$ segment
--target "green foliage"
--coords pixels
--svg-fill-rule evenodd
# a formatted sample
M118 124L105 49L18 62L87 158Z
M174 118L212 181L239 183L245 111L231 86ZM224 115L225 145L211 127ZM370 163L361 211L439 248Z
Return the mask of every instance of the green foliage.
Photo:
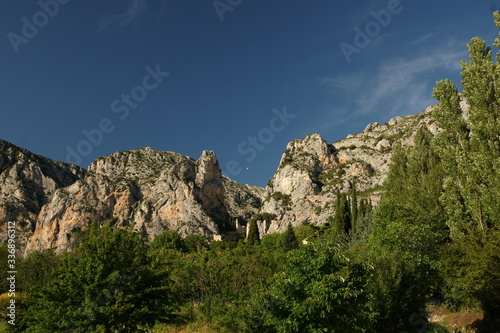
M188 252L197 252L207 250L209 247L208 241L206 237L201 235L198 235L193 234L186 236L184 239L184 243L185 247Z
M250 245L256 245L260 244L260 236L258 228L257 221L256 220L252 218L249 225L249 229L247 239L247 243Z
M16 284L16 286L19 290L27 293L38 290L50 284L53 278L54 268L58 265L59 257L55 254L53 250L45 250L47 251L33 252L21 260L18 260L18 274L20 278Z
M263 221L269 223L273 220L276 219L276 216L277 215L265 212L263 213L259 213L254 215L251 219L248 228L249 228L247 238L247 243L250 245L255 245L260 244L260 234L258 228L257 221Z
M370 213L371 212L373 208L371 203L372 202L365 198L364 198L359 201L358 215L358 219L363 217Z
M184 241L177 231L171 230L167 230L155 238L151 245L151 247L153 250L162 248L175 250L182 252L188 252Z
M283 234L281 233L272 233L264 236L261 241L261 247L265 249L271 250L275 250L282 249L283 247Z
M370 260L374 267L373 274L368 280L366 288L366 292L370 297L368 304L369 312L373 315L373 320L372 324L376 332L398 333L404 331L413 329L412 324L412 318L421 313L425 306L425 302L428 296L428 282L425 278L425 274L420 274L421 270L417 262L405 259L404 255L399 251L390 251L377 249L377 253L372 256Z
M285 251L289 251L295 249L299 247L299 244L293 228L291 224L289 222L287 229L283 234L282 247Z
M351 192L351 224L352 230L355 234L356 230L356 226L358 218L358 205L357 194L356 185L355 181L350 185L352 185Z
M291 208L292 203L291 196L288 194L284 194L280 192L274 192L270 197L277 201L280 201L284 208L288 209Z
M172 309L173 302L167 286L161 284L166 281L165 277L151 270L145 246L139 235L120 229L114 229L108 226L101 228L93 225L83 236L73 252L63 255L54 271L52 283L32 292L29 298L29 305L24 323L28 326L27 332L56 332L61 331L84 332L136 332L141 330L140 325L148 326L154 324L155 320L166 317Z
M276 269L280 269L281 251L269 252L259 247L242 245L235 248L217 252L209 251L191 254L175 260L172 267L172 278L174 282L174 290L182 294L187 309L191 309L194 317L198 316L199 320L209 322L216 331L244 331L245 324L244 320L248 313L248 302L254 290L260 288L261 282L271 277Z
M374 273L369 281L367 290L371 297L369 305L375 316L374 325L378 331L397 332L411 328L409 318L417 314L423 309L428 298L440 290L441 280L438 269L440 264L437 249L446 239L447 230L439 199L442 193L442 184L443 174L438 156L432 149L432 137L427 130L420 129L415 136L415 146L404 150L397 148L394 153L381 202L374 219L375 226L366 248L362 248L358 258L364 258L374 265ZM368 210L365 202L362 210Z
M385 185L386 191L382 197L380 208L387 212L386 218L395 221L404 221L409 224L430 226L433 232L444 241L448 235L448 229L446 225L446 216L443 212L443 207L439 200L443 193L443 186L444 172L441 165L441 161L434 147L431 134L427 129L421 128L416 134L414 140L415 146L404 150L397 148L394 153L391 167Z
M336 202L334 222L334 229L336 233L337 237L345 233L349 233L351 226L351 222L350 205L346 194L337 192L337 198Z
M294 232L299 243L300 242L301 242L317 234L319 228L311 225L305 224L307 225L303 225L296 227L294 227Z
M478 229L485 235L491 227L500 226L500 199L500 161L498 157L500 153L500 89L496 88L500 77L500 53L497 53L497 61L493 63L491 47L487 47L485 41L479 38L473 38L468 46L470 62L462 62L463 96L469 105L469 109L466 115L460 104L460 96L454 84L447 80L438 83L433 95L441 102L435 113L438 124L445 130L439 136L439 150L447 176L444 183L446 194L441 198L449 217L448 222L453 240L457 239L474 229ZM499 24L497 12L495 23Z
M496 58L492 60L492 48L483 40L477 37L472 39L468 46L469 54L469 62L462 61L462 81L463 91L460 95L455 85L449 80L439 81L433 95L441 102L434 113L438 124L443 130L436 138L437 148L445 175L441 202L447 214L446 223L450 230L451 243L444 247L443 259L445 263L444 274L448 288L448 295L460 302L480 304L488 319L498 318L500 311L493 303L498 304L500 291L498 269L498 245L498 230L500 223L500 92L498 85L500 78L500 52L496 53ZM500 12L494 12L495 22L500 29ZM460 104L463 98L468 104L467 110ZM494 46L500 46L500 36L495 41Z
M231 241L212 241L209 246L210 250L211 250L215 252L223 251L236 248L238 244L237 242Z
M334 168L327 171L319 175L319 180L322 184L331 185L336 185L340 184L343 180L343 178L342 178L345 174L345 169L347 166L347 164L340 164Z
M251 331L264 332L366 332L369 328L368 315L364 310L366 295L363 291L369 272L367 268L361 265L349 265L347 259L338 253L337 248L326 245L320 246L305 246L293 251L289 252L284 269L270 279L268 285L254 295L247 324Z
M0 286L2 291L8 290L9 283L7 279L7 271L9 271L10 270L8 264L8 256L9 254L7 245L0 245L0 258L3 258L0 262Z
M275 219L276 219L277 216L274 214L265 212L263 213L259 213L254 215L251 219L251 221L263 221L270 222Z
M481 232L477 231L471 234L466 238L461 241L453 242L442 247L444 264L442 268L442 273L446 279L448 294L460 305L466 306L477 305L483 309L487 318L499 318L500 314L500 230L493 230L488 233L485 239Z

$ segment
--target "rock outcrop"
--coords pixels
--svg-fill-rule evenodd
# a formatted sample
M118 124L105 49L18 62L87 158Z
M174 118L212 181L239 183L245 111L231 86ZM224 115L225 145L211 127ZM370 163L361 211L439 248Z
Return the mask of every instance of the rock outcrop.
M69 186L84 176L85 170L77 166L65 163L53 161L16 146L6 141L0 140L0 242L4 242L7 235L5 231L8 221L15 221L17 229L16 236L17 249L22 249L35 228L35 221L41 209L58 189Z
M345 139L329 144L318 134L309 135L302 140L295 140L289 143L282 157L277 171L268 184L267 195L260 212L273 214L278 217L270 223L263 223L259 229L261 236L270 233L284 231L289 223L295 226L305 222L317 225L326 223L334 214L335 191L348 192L354 182L358 192L358 199L366 198L376 205L380 199L381 187L385 180L389 169L393 149L398 145L412 145L414 135L420 127L424 127L434 134L438 132L438 128L431 114L434 107L430 107L418 115L392 118L387 124L381 125L377 123L368 124L363 132L350 135Z
M199 233L217 241L224 232L227 237L238 237L236 229L243 233L247 221L257 213L270 213L274 220L258 223L261 236L269 233L284 231L289 223L295 226L305 222L317 225L325 224L334 215L336 192L349 192L354 182L358 191L358 199L367 198L376 206L389 169L393 149L398 145L412 145L414 135L421 126L436 134L439 130L431 115L433 106L414 116L394 118L384 125L376 123L369 124L364 131L330 144L318 134L308 135L305 139L289 142L278 167L266 189L239 184L223 176L214 152L204 151L198 160L175 153L158 151L148 148L119 152L97 159L86 171L74 165L52 161L0 140L0 227L5 228L7 221L16 221L18 226L18 247L22 249L26 243L26 252L54 248L59 252L70 249L75 232L86 229L92 222L112 225L118 228L127 227L137 232L150 241L166 230L176 230L183 236Z
M183 236L190 234L200 234L212 239L230 226L233 219L243 213L239 207L247 202L237 202L234 198L240 196L257 206L261 200L245 188L238 187L222 176L216 156L213 152L205 151L197 161L177 153L156 151L150 148L144 148L130 151L119 152L96 160L90 167L85 177L68 187L56 191L51 201L45 205L38 216L36 228L27 248L27 252L49 248L55 248L59 251L65 251L71 244L71 238L75 231L84 230L90 223L103 221L118 227L130 226L130 228L150 240L166 230L176 230ZM226 199L226 185L229 189L232 199ZM242 209L250 214L252 209ZM259 208L253 208L254 213Z

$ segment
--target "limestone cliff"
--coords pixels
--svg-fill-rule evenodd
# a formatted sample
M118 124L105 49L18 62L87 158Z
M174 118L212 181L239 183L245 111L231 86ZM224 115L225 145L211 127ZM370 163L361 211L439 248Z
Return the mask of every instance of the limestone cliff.
M420 114L404 117L397 117L382 125L375 123L369 124L363 132L350 135L345 139L329 144L318 134L312 134L301 140L295 140L289 143L282 157L277 171L268 184L267 195L260 212L274 213L277 218L269 223L260 223L260 236L273 232L284 231L289 223L296 226L304 222L318 225L323 224L334 214L335 193L337 189L344 193L351 189L351 184L355 181L358 192L358 199L368 198L375 204L379 203L380 189L386 178L390 165L393 148L399 145L412 145L414 136L420 126L428 128L433 134L439 130L431 116L432 106Z
M22 249L35 228L35 221L41 209L50 199L56 190L70 185L84 176L85 172L82 168L70 164L54 161L32 153L0 139L0 242L4 242L8 233L4 232L8 221L15 221L17 227L16 240L18 249Z
M234 189L234 184L222 177L217 158L213 152L205 151L197 161L177 153L156 151L150 148L145 148L117 153L95 160L84 178L70 186L56 191L51 201L45 205L38 216L36 228L27 248L27 252L48 248L55 248L59 251L66 250L71 244L73 232L85 229L92 221L110 223L117 227L128 226L150 240L166 230L176 230L183 236L190 234L202 234L212 239L230 226L235 214L252 213L252 209L239 209L239 205L248 203L235 201L235 197L243 196L246 201L255 202L254 206L259 206L259 199L244 189ZM231 192L231 199L226 199L226 185ZM253 208L254 214L259 208Z
M17 221L19 227L18 242L22 248L28 237L26 252L54 248L59 252L69 248L76 231L83 230L93 222L110 224L118 228L128 227L150 240L166 230L177 230L181 235L202 234L211 239L219 239L224 232L236 229L243 231L248 220L257 213L270 213L277 216L273 221L259 223L260 235L284 230L289 223L296 226L304 222L318 225L326 223L334 214L335 192L349 192L352 183L356 183L359 198L369 198L376 206L390 165L392 152L396 145L412 145L414 135L420 127L427 127L433 134L439 130L431 115L433 107L413 116L395 118L383 125L370 123L363 132L351 135L340 141L329 143L318 134L312 134L303 139L289 142L276 172L265 189L240 184L222 176L215 153L205 150L198 160L175 153L158 151L148 148L119 152L97 159L86 171L74 165L52 161L0 140L0 225L3 229L8 220ZM228 237L238 237L233 230Z

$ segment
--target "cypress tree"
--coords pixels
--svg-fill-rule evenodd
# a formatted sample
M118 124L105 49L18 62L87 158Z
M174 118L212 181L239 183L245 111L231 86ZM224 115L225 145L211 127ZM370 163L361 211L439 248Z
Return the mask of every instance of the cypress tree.
M351 195L351 224L352 230L355 234L356 230L356 225L358 218L358 208L357 195L356 184L354 180L352 184Z
M249 229L247 239L247 243L250 245L256 245L260 244L260 237L256 219L254 219L252 218L249 225Z
M337 235L339 235L342 233L348 233L351 227L351 222L349 202L346 194L342 193L337 197L334 221L334 227L336 231Z
M364 198L360 200L358 211L358 219L359 219L365 216L369 213L368 200Z
M283 235L283 247L285 251L287 251L298 248L299 247L299 243L297 239L291 223L289 223L287 229Z

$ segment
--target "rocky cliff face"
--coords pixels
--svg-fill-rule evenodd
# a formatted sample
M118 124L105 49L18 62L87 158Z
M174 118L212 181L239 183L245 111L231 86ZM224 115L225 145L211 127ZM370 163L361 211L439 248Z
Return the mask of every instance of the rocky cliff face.
M56 162L32 153L0 139L0 242L5 241L7 234L5 230L8 221L16 221L17 230L16 239L18 248L23 248L35 228L35 221L41 209L58 189L71 185L84 176L85 172L82 168L66 163Z
M348 192L355 181L358 191L358 198L369 198L375 206L379 201L381 186L386 178L394 146L412 144L417 128L426 127L434 134L439 130L431 116L432 106L421 113L413 116L395 118L383 125L375 123L369 124L364 131L330 144L318 134L312 134L303 139L290 142L282 156L279 167L265 189L238 184L222 175L214 152L204 151L198 160L175 153L158 151L148 148L119 152L97 159L86 171L74 165L52 161L0 140L0 226L4 229L7 221L12 220L18 223L18 247L22 248L27 241L26 253L53 247L59 252L69 248L76 231L83 230L93 222L110 224L118 228L128 226L150 241L165 230L176 230L182 235L201 234L213 239L220 239L220 234L235 227L242 228L255 213L270 213L277 216L273 221L259 223L261 236L269 233L283 231L289 223L296 226L304 222L321 225L334 215L335 191Z
M341 192L348 192L355 181L359 199L368 198L376 205L380 198L380 188L386 178L390 165L393 148L399 145L412 145L414 136L420 126L428 128L433 134L439 130L431 116L432 106L423 112L412 116L395 118L384 125L373 123L368 125L363 132L351 135L345 139L329 144L318 134L312 134L303 139L290 142L281 159L279 167L266 189L267 195L260 211L274 214L278 217L269 223L262 222L259 226L261 236L273 232L284 231L289 223L296 226L304 222L318 225L323 224L334 214L335 193L337 189Z
M128 226L150 240L166 230L175 230L184 236L191 234L201 234L213 239L229 226L233 219L244 212L250 214L257 212L260 200L257 196L258 192L249 191L222 177L218 162L213 152L205 151L197 161L176 153L156 151L150 148L115 153L97 160L90 166L85 177L68 187L56 191L51 201L42 208L37 220L36 228L27 248L27 252L48 248L55 248L59 251L65 251L70 245L73 232L85 229L92 221L110 223L116 227ZM246 207L242 209L249 202L254 202L254 208ZM226 186L232 197L227 199ZM244 201L237 201L236 197L242 197Z

